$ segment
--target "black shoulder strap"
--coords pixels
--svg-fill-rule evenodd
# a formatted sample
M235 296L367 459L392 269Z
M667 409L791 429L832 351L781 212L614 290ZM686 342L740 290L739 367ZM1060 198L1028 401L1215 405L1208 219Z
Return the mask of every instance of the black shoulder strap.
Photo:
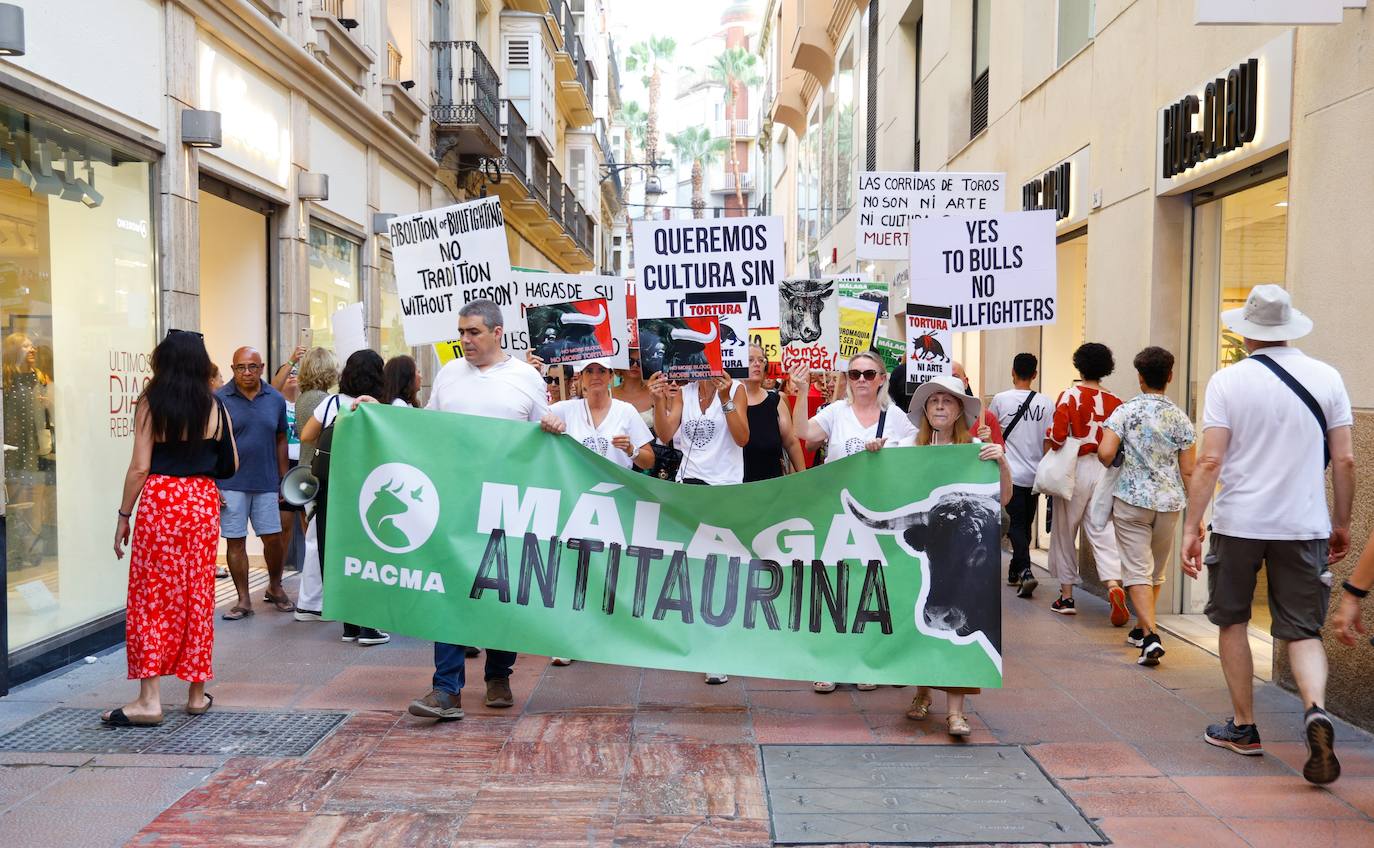
M1265 366L1290 388L1293 392L1308 408L1316 419L1320 427L1324 443L1324 468L1329 467L1330 461L1330 451L1327 420L1318 402L1306 388L1289 372L1267 356L1262 354L1253 354L1249 358Z
M1036 396L1036 392L1031 390L1011 421L1003 430L1003 440L1004 442L1010 438L1012 432L1025 415Z
M878 420L875 438L882 438L884 430L887 412L887 408L884 408L880 411L880 415Z

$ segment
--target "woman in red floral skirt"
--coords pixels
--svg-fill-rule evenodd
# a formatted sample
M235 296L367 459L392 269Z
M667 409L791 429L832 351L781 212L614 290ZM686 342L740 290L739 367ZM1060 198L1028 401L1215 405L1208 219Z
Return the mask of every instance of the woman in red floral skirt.
M102 723L118 726L157 726L163 721L160 693L160 676L173 675L190 682L186 712L203 714L213 703L204 683L212 677L213 615L215 599L215 563L219 533L219 495L213 479L222 438L227 440L237 466L230 417L210 391L212 366L199 333L171 330L152 355L152 377L137 404L135 442L120 504L114 546L117 559L129 541L134 505L138 504L130 561L126 623L128 676L141 682L136 700L101 715Z

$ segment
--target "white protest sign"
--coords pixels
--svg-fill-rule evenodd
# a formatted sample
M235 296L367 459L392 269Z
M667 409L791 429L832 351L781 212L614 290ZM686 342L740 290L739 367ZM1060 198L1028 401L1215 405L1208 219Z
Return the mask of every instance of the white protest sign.
M955 331L1004 328L1053 324L1056 319L1056 292L1055 211L1009 212L987 217L918 219L912 223L909 303L948 303L952 308L952 326Z
M344 363L354 352L367 348L365 320L363 312L364 304L360 302L341 307L330 316L331 327L334 344L334 351L339 362Z
M1005 209L1004 192L1006 182L1005 173L897 172L860 172L857 177L856 254L859 259L902 260L907 258L911 220L923 218L996 214Z
M503 336L503 348L520 358L538 341L531 340L524 312L528 307L598 299L606 299L611 323L614 353L610 358L610 368L626 370L629 366L628 350L630 338L627 315L626 282L622 277L609 276L513 271L510 295L513 305L501 307L506 321Z
M504 308L510 305L511 270L503 215L498 198L491 197L391 219L389 231L406 343L415 346L451 340L457 337L458 312L465 303L482 298L492 299Z
M688 315L685 295L744 291L749 295L744 320L750 328L779 326L777 287L784 265L784 244L782 218L772 216L664 221L634 221L633 228L638 318L678 317Z
M909 388L928 381L936 376L952 374L953 354L951 323L951 311L949 307L918 304L907 304L906 309L906 381Z

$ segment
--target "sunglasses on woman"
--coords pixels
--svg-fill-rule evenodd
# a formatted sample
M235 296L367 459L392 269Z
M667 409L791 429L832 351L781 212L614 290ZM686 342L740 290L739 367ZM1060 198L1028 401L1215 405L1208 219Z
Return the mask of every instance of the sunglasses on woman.
M878 379L879 371L872 369L866 369L862 370L856 369L851 369L847 372L848 380L856 382L861 380L872 381Z

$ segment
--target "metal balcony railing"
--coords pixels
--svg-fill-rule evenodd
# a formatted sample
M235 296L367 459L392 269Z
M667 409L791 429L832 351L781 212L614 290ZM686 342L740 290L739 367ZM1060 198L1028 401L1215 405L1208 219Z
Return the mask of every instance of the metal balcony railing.
M564 185L564 214L563 219L565 229L576 243L580 244L582 235L581 231L585 224L585 214L582 210L580 203L576 198L576 193L570 186Z
M564 198L565 186L561 173L551 161L548 165L548 207L552 216L561 226L564 222Z
M584 250L594 259L595 255L594 245L596 238L596 228L595 219L589 214L585 216L585 237L583 245Z
M617 197L623 196L623 186L619 171L614 167L617 163L612 148L607 139L603 125L598 135L598 142L604 162L611 167L609 177L614 188L614 192Z
M550 194L549 171L550 165L547 154L539 143L528 144L529 158L529 185L532 193L546 208L550 208Z
M712 190L717 191L733 192L736 188L736 178L734 173L727 171L722 174L718 188ZM754 186L754 179L752 173L746 172L739 173L738 183L740 188L746 191L752 190Z
M749 118L738 118L736 119L724 119L713 121L712 126L713 137L729 139L732 135L737 139L751 139L757 135L757 128L753 120Z
M504 170L514 176L524 185L529 185L529 145L526 122L515 105L507 100L503 102L503 114L504 120L502 125L504 156Z
M473 41L431 42L435 82L431 92L432 118L439 125L484 123L495 132L500 125L499 92L499 79L494 69L477 43Z

